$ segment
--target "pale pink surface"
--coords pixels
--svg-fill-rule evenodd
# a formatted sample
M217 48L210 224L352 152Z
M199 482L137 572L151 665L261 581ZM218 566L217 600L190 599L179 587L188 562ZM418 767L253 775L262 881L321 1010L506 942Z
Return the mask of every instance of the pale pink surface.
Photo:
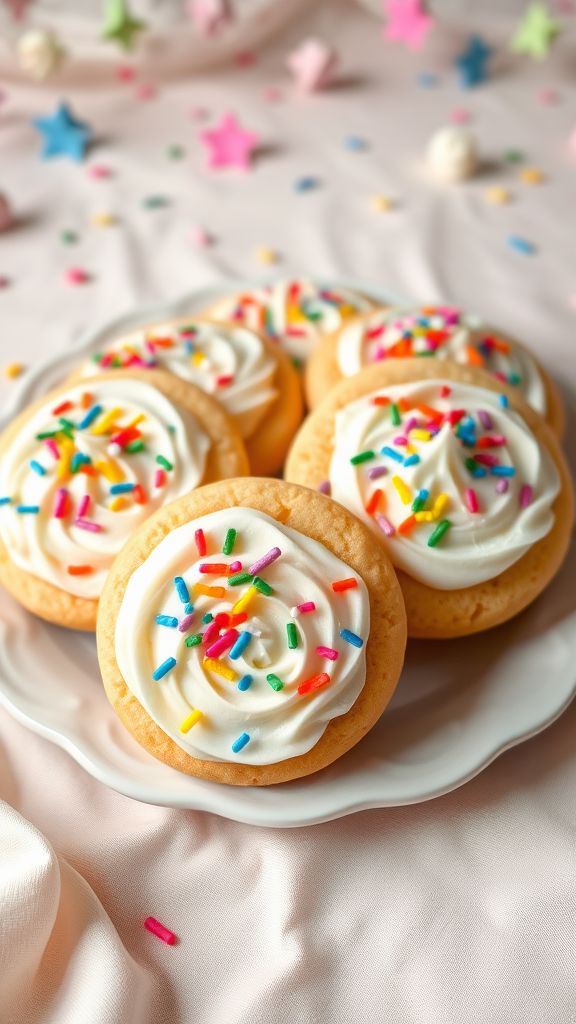
M28 732L0 709L0 795L39 830L45 839L8 807L0 809L0 1019L3 1024L253 1024L379 1022L394 1024L496 1024L513 1019L533 1024L564 1024L573 1012L573 953L575 941L574 815L576 706L547 732L504 756L460 791L421 807L367 812L329 824L289 831L252 828L201 813L169 811L129 801L92 780L66 753ZM130 85L112 93L68 92L75 109L105 137L90 159L114 168L114 175L94 182L81 165L40 163L29 118L52 108L59 95L49 89L8 86L0 140L3 187L24 222L1 242L0 274L11 279L2 293L2 362L29 362L71 346L83 330L137 305L174 297L197 285L259 273L253 254L264 243L283 251L286 271L367 279L408 298L459 302L526 340L571 391L576 387L573 226L574 166L567 153L576 95L566 62L525 63L465 97L488 165L514 147L548 175L545 187L522 189L514 166L503 163L462 187L440 188L426 181L419 165L429 137L463 101L449 62L463 37L436 29L422 54L408 65L403 47L382 46L377 22L359 10L338 8L338 17L308 19L288 41L280 40L248 71L230 67L191 81L163 82L151 103L138 102ZM326 36L361 80L317 98L262 103L262 91L284 76L285 53L306 33ZM271 147L250 173L237 179L208 172L189 111L193 103L210 110L210 125L231 109ZM169 948L142 928L150 914L178 935L178 945ZM505 208L486 205L485 190L496 184L515 190L516 201ZM525 259L507 248L509 234L520 234L538 243L538 256ZM91 226L91 214L104 208L117 212L121 224L112 232ZM73 263L90 267L90 280L80 289L67 286L64 271ZM319 176L324 187L298 196L291 183L305 172ZM394 213L375 214L369 200L377 193L399 197ZM419 69L440 73L443 85L423 92L414 82ZM360 133L370 144L363 154L347 153L342 139ZM557 88L563 103L545 108L537 100L541 88ZM198 220L216 243L208 248L190 243ZM171 201L162 209L143 209L142 199L162 193ZM172 143L183 144L187 158L172 162L165 153ZM78 231L78 245L62 245L60 231ZM2 395L14 386L1 378Z

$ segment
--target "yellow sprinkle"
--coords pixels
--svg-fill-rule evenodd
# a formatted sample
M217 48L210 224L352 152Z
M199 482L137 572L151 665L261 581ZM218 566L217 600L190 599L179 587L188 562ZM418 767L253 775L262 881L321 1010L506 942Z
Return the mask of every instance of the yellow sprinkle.
M118 495L111 501L108 507L111 511L116 512L122 510L126 505L126 500L122 495Z
M424 441L428 441L431 439L431 435L429 431L421 428L413 428L410 432L410 437L416 440Z
M235 671L220 660L209 658L203 658L203 665L205 669L221 676L231 681L234 681L238 679L238 675Z
M287 323L292 324L306 321L306 317L296 304L287 304L287 315L286 317Z
M441 493L436 499L432 508L432 515L434 519L438 518L442 515L448 504L450 500L448 495L445 493Z
M137 426L146 419L145 413L139 413L128 423L126 425L123 429L129 429L133 428Z
M60 457L57 464L57 479L60 481L67 479L70 472L70 465L72 456L75 450L75 445L69 438L63 437L59 442Z
M98 418L91 430L91 434L98 436L103 434L110 430L111 430L116 419L123 414L123 410L119 407L115 407L110 410Z
M278 254L272 249L265 247L259 247L256 252L256 258L260 263L267 264L272 264L278 262Z
M114 225L116 222L116 217L112 213L105 211L101 212L98 212L92 215L91 220L94 225L100 227L108 227Z
M358 312L359 311L349 304L342 304L339 308L339 312L341 316L345 318L357 315Z
M396 475L392 476L392 483L396 489L402 501L406 505L411 504L412 500L412 491L400 477Z
M521 170L519 175L520 179L524 184L532 185L541 184L544 180L544 174L536 168L528 167Z
M5 376L10 379L14 379L21 375L24 370L24 365L20 363L15 362L9 364L5 366L4 371Z
M417 449L413 446L415 445L407 444L405 450L407 454L417 454Z
M250 586L234 605L232 609L232 614L238 614L245 610L254 597L258 592L254 586Z
M201 583L197 583L192 587L195 593L216 598L223 598L226 593L225 588L221 587L212 587Z
M432 512L426 511L421 511L414 514L417 522L429 522L433 521L434 517Z
M510 192L506 189L500 186L495 186L488 189L485 193L486 201L494 205L500 205L508 203L511 198Z
M182 721L179 728L182 733L186 733L196 724L202 719L203 715L199 710L195 709Z
M370 200L371 207L377 212L385 212L389 211L393 208L394 204L393 200L387 196L382 194L373 196Z
M110 459L111 460L101 460L94 463L95 468L111 483L117 483L122 482L125 478L124 473L118 464L114 460Z
M192 354L191 360L194 365L200 365L206 360L206 356L202 352L197 350Z

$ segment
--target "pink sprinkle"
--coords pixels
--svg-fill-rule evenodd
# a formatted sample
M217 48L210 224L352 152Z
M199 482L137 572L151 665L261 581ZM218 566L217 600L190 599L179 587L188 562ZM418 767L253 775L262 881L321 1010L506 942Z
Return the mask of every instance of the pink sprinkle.
M326 495L331 495L331 484L329 480L325 481L321 482L318 488L319 492Z
M206 541L204 531L200 528L195 531L195 542L197 549L198 553L201 557L205 556L207 550Z
M183 617L178 626L178 631L182 632L186 632L189 628L194 617L194 613L193 612Z
M77 514L79 519L83 518L87 513L89 509L90 505L91 499L89 494L85 494L79 503L78 512Z
M218 636L220 627L216 620L212 620L208 625L205 630L202 636L202 644L205 646L211 643L214 637Z
M388 469L384 466L380 466L378 467L374 467L368 471L368 479L376 479L388 473Z
M525 484L521 489L519 501L521 508L526 508L532 503L533 497L533 490L532 486Z
M94 179L102 179L110 177L112 173L111 168L106 165L100 164L93 164L88 169L88 174Z
M487 411L479 408L478 413L478 417L483 427L487 430L492 429L493 425L493 422L491 417Z
M92 521L80 518L75 519L75 526L79 528L88 532L97 533L102 531L102 526Z
M165 483L166 476L165 472L162 468L158 468L155 473L154 484L156 488L161 488Z
M406 433L409 433L412 428L418 427L418 419L413 416L406 421L404 425Z
M299 604L296 606L299 612L303 613L303 614L312 612L316 610L316 604L312 601L308 601Z
M316 649L316 653L320 656L328 659L334 661L338 658L339 652L335 649L319 645Z
M248 572L252 575L256 575L280 557L282 552L278 547L274 547L259 559L258 559L249 567Z
M60 488L56 491L54 508L53 513L53 517L61 519L66 515L68 500L68 492L66 488Z
M172 945L176 943L176 935L153 917L148 917L143 924L145 928L157 937L166 943Z
M233 561L230 565L230 573L233 574L240 572L242 569L242 562L237 560L238 561Z
M408 443L408 438L402 435L399 435L393 439L393 443L399 446L407 446L409 442Z
M238 631L233 628L226 631L226 633L211 644L206 650L206 655L211 658L217 658L234 644L239 635Z
M60 453L57 445L53 438L45 439L44 443L48 450L49 450L56 460L60 460Z
M375 516L375 520L387 537L392 537L395 533L395 529L391 522L383 515L378 512Z
M468 508L471 513L477 513L479 510L479 505L477 495L474 489L470 488L465 490L465 495L466 503Z
M497 481L495 489L498 494L502 494L507 492L509 488L509 482L504 476Z
M89 274L83 268L77 267L71 267L66 270L65 274L65 278L68 284L75 285L80 285L89 282Z

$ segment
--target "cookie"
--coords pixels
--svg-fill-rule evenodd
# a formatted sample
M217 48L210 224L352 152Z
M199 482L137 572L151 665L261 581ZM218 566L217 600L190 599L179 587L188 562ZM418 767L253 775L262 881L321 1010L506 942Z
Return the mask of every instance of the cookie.
M75 380L118 369L162 369L198 387L218 400L235 422L245 443L253 475L271 475L281 470L290 442L302 419L303 407L300 378L286 354L277 346L254 330L235 324L217 323L188 316L134 328L128 333L115 337L74 372L71 379Z
M107 696L125 726L151 754L180 771L216 782L237 785L267 785L301 777L327 766L356 744L380 717L396 686L403 660L407 628L402 598L392 565L367 528L342 507L306 489L271 479L236 479L205 486L162 509L137 531L117 558L104 589L97 630L99 660Z
M285 471L287 479L314 488L323 487L367 524L387 550L398 571L407 609L409 635L428 638L461 636L493 627L521 611L544 589L561 565L568 545L573 517L572 485L558 441L548 425L508 386L504 388L484 371L450 362L389 359L341 382L305 422L290 451Z
M80 384L63 386L29 406L0 436L0 581L27 609L52 622L76 629L95 630L98 600L110 565L127 538L154 510L206 482L248 472L248 462L238 430L216 401L199 390L162 371L135 371L96 376Z
M263 333L287 352L297 365L305 364L317 343L327 334L333 334L352 317L375 308L374 304L366 295L354 289L334 287L303 278L279 280L267 286L261 286L220 300L205 311L205 315L215 319L234 322Z
M432 358L453 360L459 364L480 368L492 373L499 382L514 387L524 401L545 418L556 433L561 437L564 426L564 410L558 391L550 377L536 359L523 345L489 326L478 317L450 306L428 306L410 309L387 307L355 318L320 343L307 366L305 382L306 395L309 406L314 409L341 379L352 376L368 365L373 366L388 358Z

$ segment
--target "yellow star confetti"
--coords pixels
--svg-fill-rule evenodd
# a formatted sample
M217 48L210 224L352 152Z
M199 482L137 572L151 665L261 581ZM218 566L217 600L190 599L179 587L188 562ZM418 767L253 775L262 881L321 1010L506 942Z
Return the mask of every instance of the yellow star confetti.
M485 194L486 201L494 205L502 205L511 201L511 193L506 189L500 186L496 186L488 189Z
M544 180L544 175L538 168L529 167L521 170L519 175L520 179L524 184L532 185L541 184Z

